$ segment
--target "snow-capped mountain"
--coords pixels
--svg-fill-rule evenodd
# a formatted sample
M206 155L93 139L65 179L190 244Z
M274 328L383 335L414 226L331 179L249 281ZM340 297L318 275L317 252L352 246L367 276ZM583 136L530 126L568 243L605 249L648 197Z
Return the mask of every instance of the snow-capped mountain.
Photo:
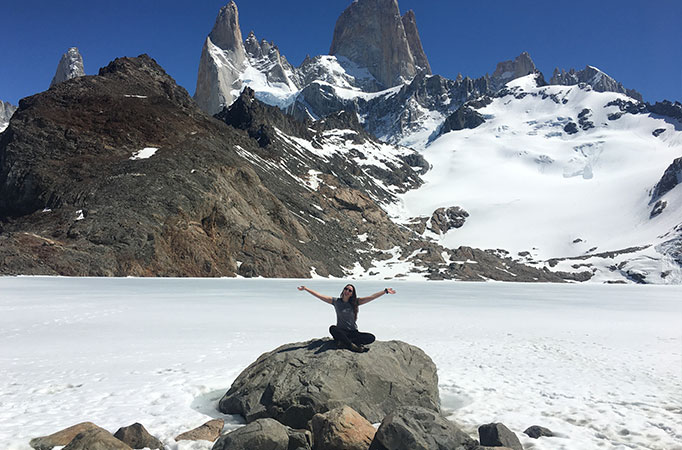
M0 100L0 132L4 131L7 127L9 125L9 121L17 107L9 103Z
M529 75L511 82L491 99L472 108L484 120L471 127L449 132L436 139L423 153L432 168L424 177L425 185L402 195L401 208L394 214L406 222L417 216L428 217L436 208L457 205L470 214L463 227L433 236L446 247L466 246L507 250L517 260L570 272L592 272L595 281L616 281L625 278L653 283L682 283L679 252L682 233L682 188L676 186L682 179L679 162L682 155L682 136L680 122L670 117L649 113L622 113L637 102L622 94L597 92L588 86L538 86L537 76Z
M682 200L674 187L659 195L655 186L677 180L679 169L673 161L682 156L682 140L676 104L646 105L640 95L591 65L580 71L555 71L548 85L527 52L498 64L492 74L476 79L460 76L454 81L430 73L427 58L413 47L420 47L414 14L404 15L401 22L402 31L385 42L402 61L401 70L389 68L382 53L373 47L361 52L369 19L381 24L400 17L395 0L358 0L338 18L330 54L306 59L298 68L291 66L272 43L258 42L252 32L244 43L244 67L234 78L230 93L234 98L245 85L254 89L256 99L278 106L298 118L318 120L342 110L355 114L366 130L384 141L419 149L433 168L424 176L425 185L401 195L399 200L386 207L394 219L451 249L461 246L495 249L523 263L574 274L576 279L606 281L681 282L679 241L682 227L677 207ZM214 52L225 59L240 45ZM231 35L239 34L237 21L222 22L232 27ZM441 221L450 221L458 226L442 227Z
M50 87L67 80L85 75L83 61L82 57L77 47L70 47L67 52L63 54L59 62L54 76L50 84Z

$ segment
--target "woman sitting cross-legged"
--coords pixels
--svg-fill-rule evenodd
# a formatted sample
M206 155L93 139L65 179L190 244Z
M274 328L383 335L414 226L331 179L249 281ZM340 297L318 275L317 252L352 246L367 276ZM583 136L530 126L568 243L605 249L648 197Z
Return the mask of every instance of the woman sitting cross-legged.
M320 294L304 286L299 286L298 290L302 291L304 290L323 301L334 306L338 324L330 326L329 330L339 348L346 348L356 352L365 352L369 350L366 346L375 341L375 336L370 333L358 332L357 321L359 306L369 302L385 294L395 294L395 290L388 288L366 297L358 297L354 286L349 284L344 287L340 297L336 298Z

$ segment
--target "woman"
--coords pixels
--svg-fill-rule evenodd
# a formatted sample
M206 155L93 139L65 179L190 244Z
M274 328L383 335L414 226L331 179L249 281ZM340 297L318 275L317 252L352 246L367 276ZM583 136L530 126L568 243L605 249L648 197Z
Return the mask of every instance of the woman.
M385 294L395 294L395 290L388 288L366 297L358 298L354 285L349 284L344 287L340 297L336 298L320 294L304 286L298 286L299 292L304 290L323 301L334 306L337 318L337 324L330 326L329 330L339 348L346 348L356 352L365 352L369 350L366 346L375 341L375 336L370 333L359 332L356 324L359 307Z

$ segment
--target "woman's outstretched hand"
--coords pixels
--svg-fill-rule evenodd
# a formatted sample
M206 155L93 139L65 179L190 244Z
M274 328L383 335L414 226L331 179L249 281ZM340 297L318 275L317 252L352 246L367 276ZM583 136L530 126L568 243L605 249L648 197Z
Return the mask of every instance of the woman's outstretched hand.
M299 286L296 288L300 291L301 291L305 290L305 286Z
M386 293L390 294L394 294L397 292L392 288L386 288Z

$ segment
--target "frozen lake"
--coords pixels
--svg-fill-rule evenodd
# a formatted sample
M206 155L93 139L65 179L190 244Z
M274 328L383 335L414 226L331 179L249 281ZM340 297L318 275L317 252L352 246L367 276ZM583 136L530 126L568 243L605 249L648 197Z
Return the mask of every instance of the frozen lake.
M442 406L451 419L477 439L476 428L483 423L502 422L515 431L527 449L682 449L682 287L667 286L561 285L444 282L354 281L360 297L392 285L398 292L361 307L358 323L361 330L374 332L379 340L401 340L422 348L438 366ZM340 294L344 280L142 279L18 278L0 278L0 449L29 449L28 440L89 419L112 432L138 421L173 450L210 449L211 443L174 442L173 437L214 417L226 417L228 430L240 425L237 418L218 413L215 404L239 373L262 353L280 345L324 336L335 317L332 307L294 288L301 283L326 295ZM559 437L532 440L521 433L531 424L551 428Z

